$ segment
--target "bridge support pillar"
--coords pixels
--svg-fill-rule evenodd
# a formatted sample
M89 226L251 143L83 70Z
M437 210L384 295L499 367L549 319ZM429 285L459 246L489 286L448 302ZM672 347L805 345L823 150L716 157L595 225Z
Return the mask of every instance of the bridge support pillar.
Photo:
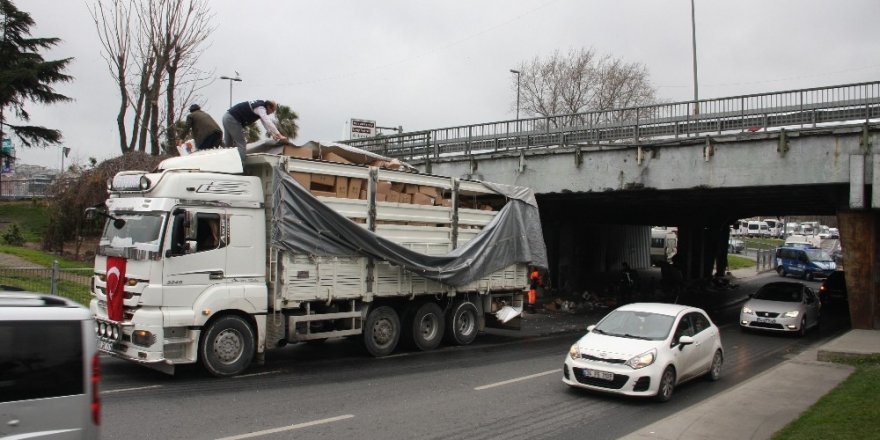
M880 214L874 211L839 211L837 215L840 226L840 235L842 246L845 252L844 260L849 306L852 328L857 329L880 329L880 244Z

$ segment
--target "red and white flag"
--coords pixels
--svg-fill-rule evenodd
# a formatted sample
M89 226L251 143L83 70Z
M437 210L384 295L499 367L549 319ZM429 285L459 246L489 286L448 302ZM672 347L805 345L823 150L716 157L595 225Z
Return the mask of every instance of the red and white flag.
M126 280L125 276L126 272L126 260L121 257L107 257L107 264L106 287L108 316L110 320L121 322L124 318L123 312L124 290Z

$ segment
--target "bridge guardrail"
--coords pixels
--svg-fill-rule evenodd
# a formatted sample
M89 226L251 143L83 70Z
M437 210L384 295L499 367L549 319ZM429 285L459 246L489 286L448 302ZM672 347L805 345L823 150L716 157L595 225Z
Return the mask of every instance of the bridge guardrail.
M880 81L701 100L659 104L645 106L467 125L345 141L341 142L370 151L408 161L429 160L445 156L560 146L585 145L617 145L653 143L712 133L716 134L764 130L796 126L811 127L880 118Z

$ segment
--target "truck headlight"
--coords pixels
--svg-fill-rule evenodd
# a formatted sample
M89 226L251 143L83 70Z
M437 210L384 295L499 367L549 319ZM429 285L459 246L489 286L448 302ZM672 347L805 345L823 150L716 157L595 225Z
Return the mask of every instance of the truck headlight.
M156 337L150 331L142 330L137 330L132 333L132 343L142 346L147 347L151 346L156 341Z

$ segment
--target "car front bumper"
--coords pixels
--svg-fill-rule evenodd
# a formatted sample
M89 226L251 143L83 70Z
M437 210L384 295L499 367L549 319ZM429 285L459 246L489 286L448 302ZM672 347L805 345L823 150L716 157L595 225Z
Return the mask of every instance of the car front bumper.
M636 370L622 364L616 364L579 359L574 360L566 354L564 364L562 381L569 386L587 389L596 391L634 396L653 396L657 394L660 378L663 370L656 362L648 367ZM608 376L603 378L598 376Z
M800 331L802 316L788 318L780 316L775 318L761 318L755 315L747 315L741 313L739 323L741 327L749 329L785 332L795 332Z

